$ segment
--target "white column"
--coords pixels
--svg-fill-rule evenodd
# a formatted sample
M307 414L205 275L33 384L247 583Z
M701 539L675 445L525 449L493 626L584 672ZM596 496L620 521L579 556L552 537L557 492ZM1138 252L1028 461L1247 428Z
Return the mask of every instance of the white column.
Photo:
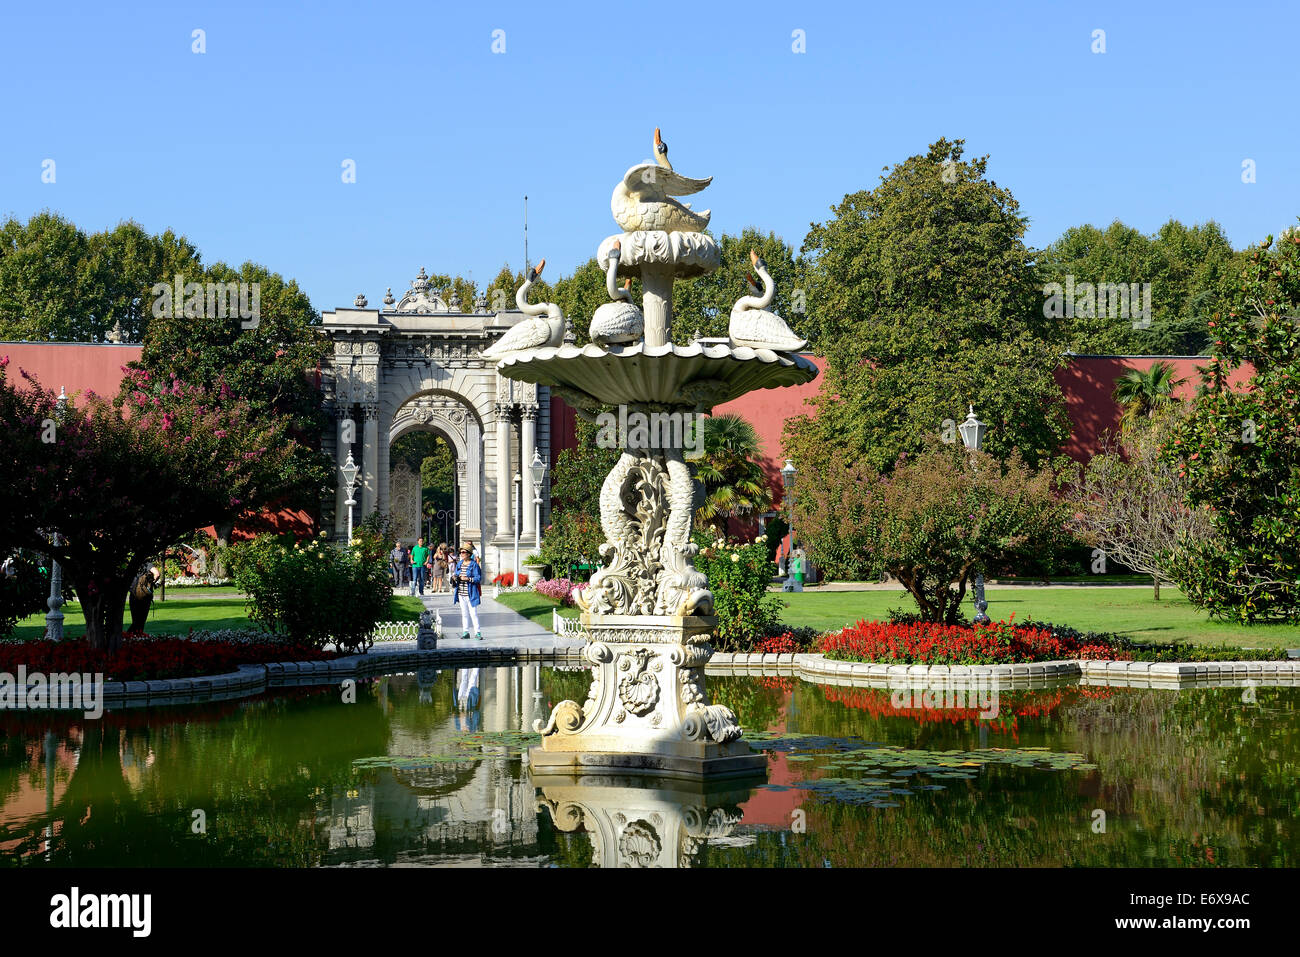
M521 452L520 473L523 479L522 502L521 542L525 541L532 542L535 537L536 527L533 488L530 470L536 446L536 426L537 406L523 406L522 411Z
M513 514L511 506L512 486L511 453L509 405L504 403L497 403L495 411L496 417L496 495L497 499L495 536L513 536Z
M378 503L378 454L379 450L378 429L378 403L365 403L363 407L364 419L363 446L363 482L361 502L361 513L357 520L362 519L377 509Z
M484 491L483 448L484 437L477 421L471 417L466 428L466 454L464 463L458 462L458 477L463 497L458 507L462 511L461 520L465 523L463 527L475 541L481 544L484 536L483 521L483 495Z
M336 487L335 526L336 538L346 540L347 518L347 490L339 469L346 462L351 443L345 442L345 435L349 428L347 424L351 419L351 406L342 406L335 409L337 424L335 452L335 477ZM350 429L355 434L355 422Z

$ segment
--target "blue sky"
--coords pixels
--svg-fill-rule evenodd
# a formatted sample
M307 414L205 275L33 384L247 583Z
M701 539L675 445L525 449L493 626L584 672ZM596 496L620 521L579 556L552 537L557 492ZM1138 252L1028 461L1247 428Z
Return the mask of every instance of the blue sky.
M1300 213L1300 137L1287 79L1300 18L1291 4L973 3L656 3L609 4L183 3L135 4L128 13L100 3L9 3L0 15L0 56L6 78L0 153L0 216L24 218L49 207L91 231L133 218L152 231L175 228L198 246L207 262L256 260L300 282L320 310L348 304L359 291L376 303L389 285L399 297L420 266L489 281L504 262L521 265L523 196L529 195L530 257L548 259L547 274L568 273L614 231L609 194L626 168L649 157L652 129L662 126L675 166L686 175L716 177L695 208L712 207L714 230L771 229L795 246L845 193L877 184L881 170L943 137L967 139L967 156L990 154L990 177L1012 190L1031 221L1029 244L1044 246L1071 225L1121 220L1148 233L1173 216L1189 223L1217 219L1237 247L1292 224ZM56 182L41 183L44 159L55 159ZM1245 158L1256 161L1256 183L1241 182ZM356 162L356 183L342 183L343 160ZM205 30L206 53L192 53L194 29ZM1091 52L1096 29L1105 30L1106 53ZM806 53L792 52L794 30L805 31ZM494 30L504 30L505 53L492 53Z

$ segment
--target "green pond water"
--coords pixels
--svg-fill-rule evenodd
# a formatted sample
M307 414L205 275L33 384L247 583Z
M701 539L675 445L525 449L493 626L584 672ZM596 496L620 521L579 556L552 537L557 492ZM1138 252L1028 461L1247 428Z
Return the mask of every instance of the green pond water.
M587 673L527 666L419 672L360 682L352 704L333 686L294 689L224 704L110 711L99 721L47 713L0 713L0 864L7 866L386 866L395 864L513 866L1060 866L1293 867L1300 865L1300 688L1162 690L1061 686L998 693L997 717L979 717L987 702L948 702L876 689L822 686L787 678L709 678L711 696L739 713L752 745L767 753L767 780L698 795L670 782L623 780L603 784L532 778L525 751L539 739L528 729L559 700L585 697Z

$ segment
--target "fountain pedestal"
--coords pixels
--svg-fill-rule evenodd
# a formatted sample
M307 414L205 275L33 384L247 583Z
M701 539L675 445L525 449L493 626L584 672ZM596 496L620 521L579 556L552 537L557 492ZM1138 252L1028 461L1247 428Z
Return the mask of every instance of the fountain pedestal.
M713 652L708 640L717 621L711 616L607 615L584 613L581 620L590 640L584 653L592 667L593 681L585 703L560 702L546 723L537 725L544 735L542 746L530 750L529 762L537 773L584 774L652 774L665 777L721 777L762 775L765 757L754 753L740 739L741 729L730 709L708 703L703 669Z

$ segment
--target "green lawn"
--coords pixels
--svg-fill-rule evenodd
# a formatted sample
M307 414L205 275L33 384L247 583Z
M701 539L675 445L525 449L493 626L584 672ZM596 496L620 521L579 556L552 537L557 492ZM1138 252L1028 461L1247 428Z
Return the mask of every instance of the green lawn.
M552 624L552 612L558 607L555 603L533 592L514 592L501 594L498 601L539 625L549 630ZM576 618L579 614L579 609L567 606L558 608L560 615L567 618Z
M1155 602L1149 589L1094 587L1050 589L986 589L990 617L1000 620L1014 614L1017 622L1030 618L1087 630L1116 632L1138 641L1187 641L1197 644L1224 644L1246 647L1277 648L1300 648L1300 630L1292 625L1267 625L1245 626L1210 619L1208 615L1191 607L1175 588L1167 586L1161 589L1162 599ZM838 629L859 619L884 619L891 607L915 612L915 604L905 590L888 591L784 593L780 597L789 603L781 618L789 625L814 627L820 631ZM968 617L974 613L968 597L964 610Z
M246 629L260 627L246 617L244 598L173 599L170 595L166 601L155 600L151 609L146 630L151 634L185 634L192 630ZM397 621L416 620L424 607L419 598L403 595L390 598L388 619ZM45 629L44 613L19 621L13 637L30 639L43 637ZM64 634L71 636L84 636L84 618L77 603L64 606ZM125 622L129 628L129 609Z

